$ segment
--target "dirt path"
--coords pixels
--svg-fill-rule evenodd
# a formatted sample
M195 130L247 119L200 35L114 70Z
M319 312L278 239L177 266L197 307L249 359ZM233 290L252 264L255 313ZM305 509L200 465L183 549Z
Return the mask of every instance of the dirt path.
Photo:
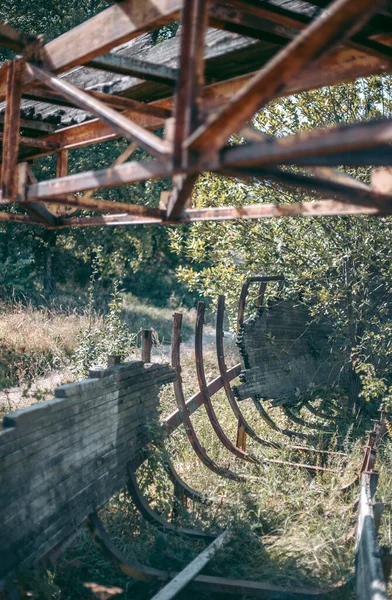
M29 385L16 386L0 392L0 416L8 412L19 410L34 403L49 399L53 396L53 392L55 388L62 384L73 380L73 376L71 370L67 368L63 370L57 370L50 372L47 376L37 378ZM161 346L153 346L152 356L154 360L161 362L170 362L170 345L166 344ZM215 347L215 330L211 327L206 327L203 336L203 348L210 349ZM184 354L190 354L194 353L195 336L192 335L182 343L181 349ZM233 336L229 333L225 332L225 339L233 340Z

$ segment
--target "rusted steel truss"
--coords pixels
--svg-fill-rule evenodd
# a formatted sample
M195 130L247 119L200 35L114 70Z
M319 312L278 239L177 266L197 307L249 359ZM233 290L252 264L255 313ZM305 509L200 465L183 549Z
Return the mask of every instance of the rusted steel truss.
M1 172L2 186L0 220L39 225L54 229L99 225L174 224L194 221L283 216L356 214L377 215L392 214L392 194L380 192L328 167L340 165L390 165L392 132L390 119L329 128L276 138L260 136L235 147L226 145L231 135L242 131L254 114L272 100L287 95L372 75L390 72L392 63L391 15L385 8L385 0L335 0L331 3L309 0L322 13L312 19L294 6L233 0L223 2L202 0L158 0L146 11L137 1L123 0L49 43L0 23L0 43L21 55L0 67L0 101L6 101ZM320 201L277 205L264 204L240 207L190 208L192 189L200 173L205 171L233 175L239 178L274 179L287 186L301 187L319 195ZM127 162L106 169L70 175L60 168L53 180L35 182L27 178L24 163L49 154L58 153L124 136L153 156L154 160ZM178 70L162 64L127 57L109 52L119 45L176 20L180 20L180 62ZM151 208L137 204L96 201L81 193L158 178L172 178L173 188L163 208ZM133 99L132 90L123 96L78 88L66 78L58 77L78 65L136 77L149 84ZM47 132L31 119L27 125L35 132L33 138L20 134L27 122L19 117L23 98L55 106L76 107L96 117L78 125ZM209 76L207 36L212 28L237 34L237 46L227 48L227 68L219 78ZM242 46L259 50L259 59L248 68L246 53L241 60ZM66 210L58 211L59 206L86 209L91 216L76 217ZM298 165L304 168L306 175L284 171L280 165ZM156 98L150 101L149 86L155 86ZM155 132L163 128L167 131L163 138Z

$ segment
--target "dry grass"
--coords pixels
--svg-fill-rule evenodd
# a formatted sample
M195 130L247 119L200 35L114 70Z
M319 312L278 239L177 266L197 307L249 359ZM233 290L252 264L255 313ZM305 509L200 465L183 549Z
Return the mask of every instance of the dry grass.
M351 576L354 563L352 529L355 523L355 513L352 508L355 492L346 498L339 489L354 476L360 462L365 428L370 424L365 422L350 424L343 418L332 430L329 449L343 448L348 454L347 465L338 457L331 457L326 465L334 471L312 477L304 470L272 465L259 467L235 459L217 440L203 407L191 417L203 445L218 464L254 477L240 484L223 479L202 466L190 446L183 428L179 428L165 444L178 472L189 485L217 500L210 508L191 507L180 514L180 521L190 525L195 524L214 531L229 527L236 535L224 551L219 553L206 569L205 573L290 585L312 586L338 582ZM93 582L122 588L124 592L116 597L129 600L150 599L157 589L156 583L137 582L124 576L109 563L85 533L81 533L65 553L54 570L30 583L34 598L76 600L86 596L82 582ZM181 569L205 547L203 543L160 532L141 518L126 493L119 493L102 512L102 516L116 544L127 554L147 564L164 569ZM162 469L161 456L158 450L139 471L139 477L152 504L169 518L172 505L172 486ZM284 436L273 432L261 419L251 402L247 401L240 405L260 436L287 444L291 442ZM236 422L222 391L213 400L219 420L230 439L235 440ZM385 441L382 451L380 494L385 501L391 497L390 469L392 465L392 443ZM187 398L198 390L192 349L189 342L182 358L184 387ZM248 438L248 450L259 457L298 460L298 455L288 448L278 451L265 449ZM162 419L176 407L172 388L168 386L161 391ZM207 381L218 375L215 350L207 345L205 356ZM226 349L228 367L238 362L235 346L227 342ZM294 430L300 429L275 409L274 416L279 424ZM381 538L387 542L391 539L391 516L388 512ZM213 596L184 591L178 599L199 600ZM311 422L316 419L304 409L300 415ZM351 593L345 589L339 597L348 599ZM304 454L302 460L313 460Z

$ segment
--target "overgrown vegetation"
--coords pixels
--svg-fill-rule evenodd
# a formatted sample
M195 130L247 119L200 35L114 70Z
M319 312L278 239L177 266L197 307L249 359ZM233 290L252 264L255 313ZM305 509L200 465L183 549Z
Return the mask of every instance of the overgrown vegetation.
M354 561L353 529L357 515L351 508L356 491L344 496L339 489L354 476L360 463L368 421L364 417L355 423L345 417L340 418L336 427L326 422L332 433L329 449L346 452L348 457L330 457L325 464L334 471L313 477L303 470L277 466L255 467L234 459L218 441L201 407L193 416L193 421L204 446L217 463L254 477L243 483L235 483L218 477L202 466L190 446L182 427L165 444L177 471L189 485L215 499L211 507L205 508L190 505L186 511L177 506L179 522L189 526L196 525L211 531L230 527L235 533L235 537L224 550L217 555L203 572L215 575L244 578L285 585L312 586L339 583L351 577ZM33 598L53 598L75 600L86 595L83 583L93 582L122 589L119 599L146 600L157 591L157 583L138 582L124 576L105 559L86 533L82 533L47 576L33 583ZM181 569L205 547L204 543L161 532L144 521L125 491L116 496L100 514L113 539L125 554L160 569ZM162 467L161 451L157 450L138 472L139 480L153 507L170 519L172 509L173 489ZM392 460L392 442L386 438L381 446L380 467L380 499L388 499L392 492L388 471ZM236 423L223 392L214 397L214 403L220 422L231 439L235 439ZM261 436L287 444L287 438L271 431L248 401L240 405ZM183 352L183 375L187 398L198 389L192 353ZM287 460L298 460L298 455L288 448L279 452L264 449L248 438L248 450L260 457L278 457ZM168 386L161 392L162 418L173 410L175 403L172 389ZM217 375L216 357L212 350L205 352L207 380ZM389 507L384 515L381 542L385 543L391 535L389 522L391 515ZM213 595L184 591L178 598L201 600ZM294 429L299 429L276 409L273 413L278 423ZM227 347L229 363L233 364L238 360L233 347ZM352 594L345 588L337 598L348 599ZM309 456L301 455L302 461L313 461ZM334 411L335 404L322 407ZM312 415L306 413L306 419L313 420Z
M389 407L392 390L392 347L391 343L392 321L390 302L392 283L392 256L389 242L392 230L392 218L361 217L283 218L192 224L185 234L179 228L171 231L172 248L180 255L188 257L190 264L178 267L178 276L190 289L216 301L218 294L225 293L231 318L235 318L239 294L244 279L255 274L269 275L282 273L285 277L283 295L310 304L314 319L326 319L333 325L335 338L342 340L341 347L344 359L351 368L349 396L351 406L360 407L365 401L382 398ZM300 131L358 121L389 115L392 109L391 77L373 78L305 93L275 101L254 118L253 126L265 135L284 136ZM193 198L196 206L240 206L249 204L312 201L315 193L282 185L267 177L247 181L225 178L208 172L200 176ZM370 168L350 169L346 172L368 184L370 177ZM269 284L267 293L271 298L276 292L276 286ZM256 285L250 298L251 304L257 291ZM236 138L231 143L244 143L244 139ZM300 170L285 166L290 171Z

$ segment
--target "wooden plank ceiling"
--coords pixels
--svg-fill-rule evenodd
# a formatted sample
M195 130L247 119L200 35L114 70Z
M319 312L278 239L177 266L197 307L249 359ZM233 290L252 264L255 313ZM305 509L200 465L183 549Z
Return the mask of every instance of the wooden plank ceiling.
M0 220L22 222L52 228L95 225L170 224L212 219L261 218L279 216L352 214L383 215L392 213L392 195L385 170L382 190L366 185L336 170L337 165L390 166L392 124L389 119L314 131L275 139L262 135L247 126L254 113L279 97L372 75L389 74L392 61L392 16L384 0L313 0L308 2L293 0L186 0L157 0L153 3L122 0L79 26L47 43L0 23L0 43L18 53L13 60L0 66L1 205ZM301 187L317 195L317 202L291 204L191 209L191 192L199 174L205 170L241 178L276 180L286 186ZM108 169L67 175L67 154L75 148L124 137L131 143L130 149ZM162 196L160 208L94 199L93 191L151 179L172 178L172 192ZM57 178L38 182L34 174L34 159L51 154L58 156ZM167 24L179 22L178 32L171 38L154 44L150 33ZM152 158L141 162L130 160L136 148L143 148ZM226 146L231 135L239 132L247 142L235 147ZM280 168L284 165L299 165L304 172L295 174ZM90 212L75 216L75 212L85 209Z

